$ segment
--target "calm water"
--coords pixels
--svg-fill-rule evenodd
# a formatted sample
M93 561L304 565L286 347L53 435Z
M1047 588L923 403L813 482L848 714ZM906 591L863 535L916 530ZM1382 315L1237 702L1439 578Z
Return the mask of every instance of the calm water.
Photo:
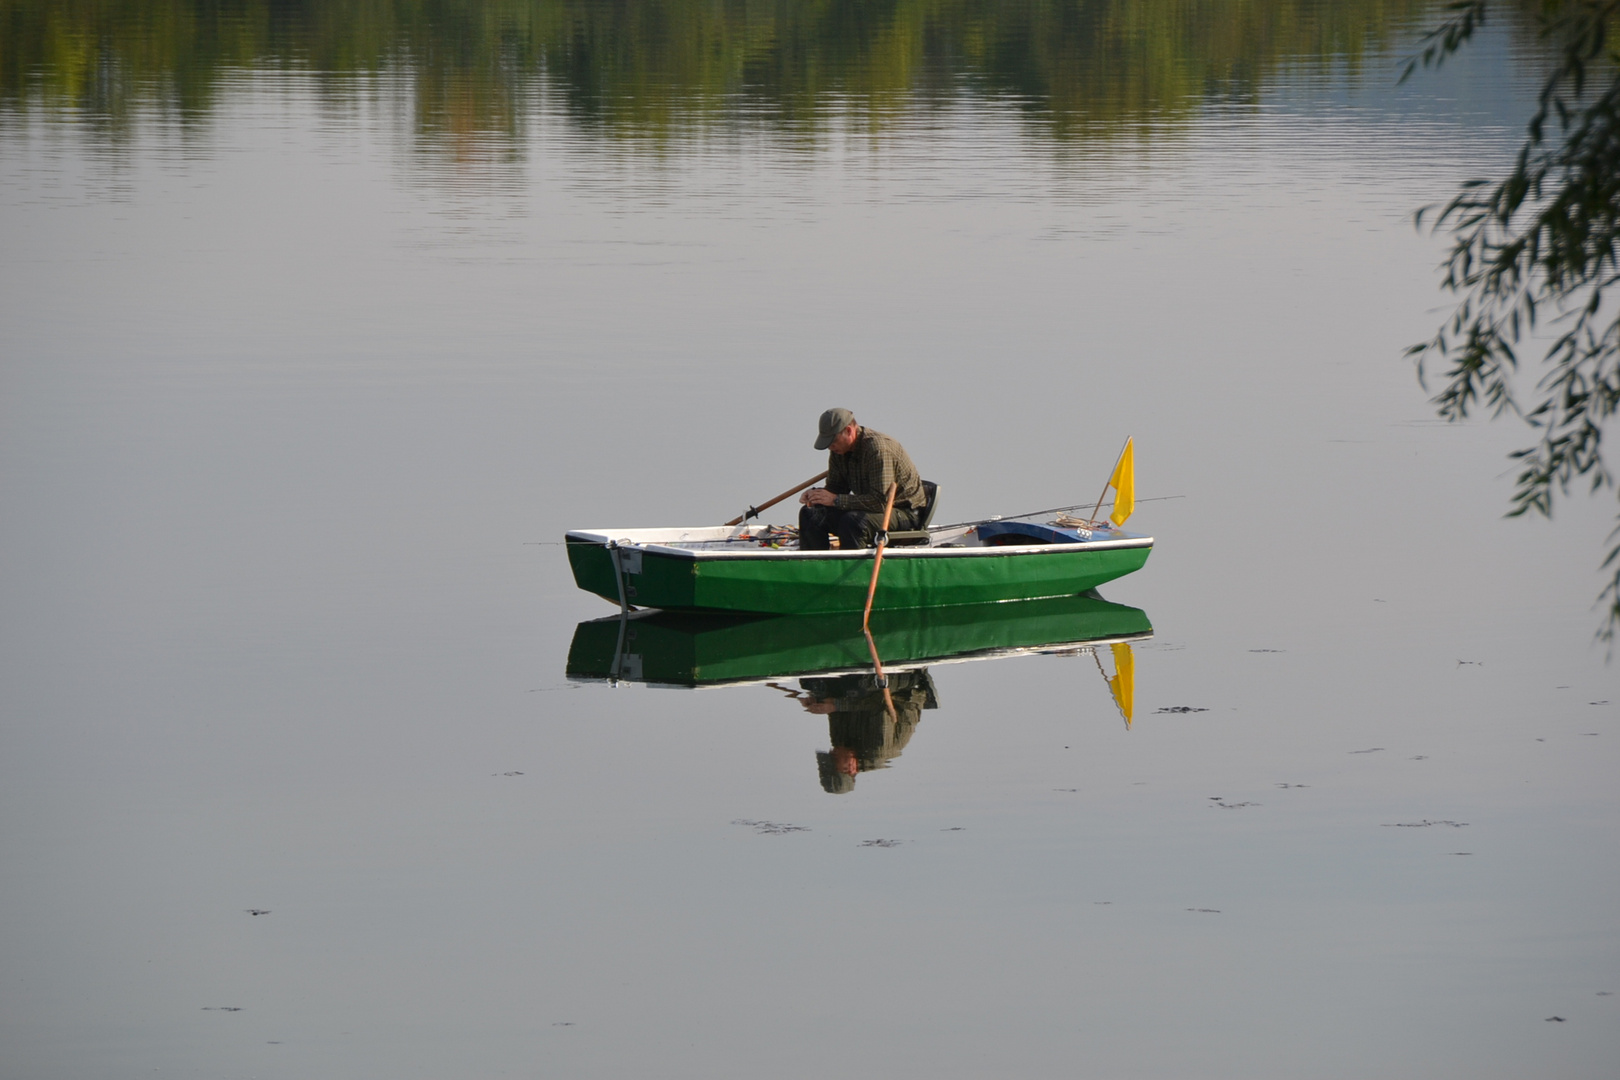
M1412 231L1410 212L1512 153L1530 92L1522 33L1498 26L1467 64L1392 86L1424 9L1392 5L590 5L304 10L40 4L0 1L0 866L0 1078L205 1077L1607 1077L1620 1059L1620 683L1592 638L1604 509L1574 501L1555 522L1503 521L1517 429L1437 423L1400 352L1441 318L1437 242ZM1125 435L1136 437L1140 527L1158 538L1147 569L1102 591L1152 618L1154 637L1136 646L1136 720L1127 730L1089 654L934 665L907 733L843 795L824 792L816 760L836 732L781 685L689 690L571 681L564 672L576 625L611 609L573 586L559 542L566 528L715 523L815 472L814 417L836 403L902 440L940 491L945 522L1094 498Z

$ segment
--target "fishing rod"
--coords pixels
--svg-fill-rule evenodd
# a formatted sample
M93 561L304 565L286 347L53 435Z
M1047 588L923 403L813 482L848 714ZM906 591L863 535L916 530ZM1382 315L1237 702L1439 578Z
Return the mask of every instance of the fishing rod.
M931 526L929 531L933 532L965 526L983 524L1000 520L1016 520L1084 508L1087 504L1075 504L1052 508L1014 515L1002 515L941 526ZM1136 499L1135 502L1164 501L1185 498L1185 494L1141 499ZM1112 502L1101 504L1111 506Z

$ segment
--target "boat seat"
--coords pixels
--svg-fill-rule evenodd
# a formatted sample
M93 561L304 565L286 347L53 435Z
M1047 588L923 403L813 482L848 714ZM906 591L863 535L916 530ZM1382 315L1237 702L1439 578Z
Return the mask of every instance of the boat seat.
M925 544L931 539L928 529L937 506L937 484L924 480L922 484L926 501L919 518L919 525L917 529L901 531L890 531L889 536L890 545Z

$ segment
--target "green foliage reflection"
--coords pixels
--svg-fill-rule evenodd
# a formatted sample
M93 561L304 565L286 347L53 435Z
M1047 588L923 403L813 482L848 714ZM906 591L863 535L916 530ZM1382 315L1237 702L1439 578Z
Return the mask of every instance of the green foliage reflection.
M245 68L307 72L337 102L388 81L354 76L390 76L409 93L414 124L425 133L512 133L542 95L553 95L572 121L610 133L659 137L694 125L755 123L814 132L830 110L879 126L897 107L969 94L1005 96L1056 136L1103 135L1184 117L1210 96L1246 99L1279 67L1331 58L1355 64L1413 22L1420 0L641 0L0 0L0 117L35 107L73 111L113 134L146 112L192 122L209 114L227 80Z

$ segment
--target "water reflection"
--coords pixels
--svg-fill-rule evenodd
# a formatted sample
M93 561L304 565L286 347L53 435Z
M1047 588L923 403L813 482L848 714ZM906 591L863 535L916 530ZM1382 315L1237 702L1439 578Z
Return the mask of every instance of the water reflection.
M568 678L692 688L763 684L783 692L806 712L828 717L830 749L816 754L822 789L835 794L851 792L860 773L886 768L909 745L924 711L940 707L930 666L1047 653L1085 654L1095 660L1108 694L1129 725L1133 693L1131 643L1151 639L1154 630L1145 612L1091 595L1009 603L873 613L871 646L851 615L759 617L645 611L584 622L577 625L567 660ZM1115 673L1109 677L1098 651L1106 652ZM871 658L874 647L881 660L881 677Z
M887 768L892 759L901 755L916 729L923 710L938 708L938 696L927 668L887 672L883 679L873 673L801 678L798 692L773 684L799 701L808 713L828 716L830 750L816 752L818 774L824 790L834 795L853 791L858 773Z
M125 135L142 115L157 114L191 125L212 113L243 69L312 75L332 109L383 107L403 111L421 147L454 156L494 138L520 154L529 117L554 107L578 130L637 141L669 142L707 131L769 131L811 143L829 130L870 133L966 97L1001 99L1021 109L1031 131L1059 139L1108 138L1185 125L1205 101L1252 101L1278 72L1331 63L1342 72L1383 51L1432 5L1419 0L1193 0L1104 0L1082 4L1045 0L834 0L804 4L662 0L631 4L586 0L496 0L481 4L354 0L341 5L246 0L222 5L179 0L0 1L0 120L36 106L76 117L107 137Z

